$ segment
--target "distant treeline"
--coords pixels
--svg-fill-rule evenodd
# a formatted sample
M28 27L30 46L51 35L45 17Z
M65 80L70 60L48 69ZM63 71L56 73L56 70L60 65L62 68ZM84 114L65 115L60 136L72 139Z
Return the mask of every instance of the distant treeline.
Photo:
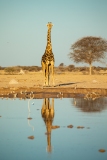
M63 72L65 71L74 72L89 72L89 67L77 67L73 65L64 66L60 65L58 66L60 67L55 67L58 69ZM97 71L97 72L102 70L105 71L107 70L107 67L103 67L97 66L99 67L93 66L92 68L92 72Z
M22 70L32 72L37 72L43 69L41 68L43 67L37 66L19 66L5 67L1 67L0 65L0 70L4 70L6 72L20 72L20 70ZM72 72L81 71L79 72L84 71L89 71L89 67L77 67L74 65L70 65L66 66L62 63L57 67L55 67L55 71L62 71L60 72L68 71ZM99 67L94 66L93 65L92 70L98 71L103 70L107 70L107 67L103 67L97 66Z
M35 71L36 72L41 70L41 67L37 66L19 66L5 67L1 67L0 65L0 70L5 70L7 72L11 71L14 72L20 72L20 70L31 71Z

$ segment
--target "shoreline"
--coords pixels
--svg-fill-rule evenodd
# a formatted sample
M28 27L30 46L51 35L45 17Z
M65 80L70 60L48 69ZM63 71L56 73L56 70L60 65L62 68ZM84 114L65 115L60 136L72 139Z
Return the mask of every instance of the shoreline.
M3 88L1 89L0 87L0 98L4 97L4 98L8 97L9 98L21 98L22 96L23 100L25 98L54 98L66 98L81 97L85 96L88 93L96 93L100 95L101 96L106 96L107 98L107 89L101 88L78 88L74 89L76 88L57 87L53 88L54 87L46 88L31 88L33 87L29 88L25 87L24 88L20 87L22 88L18 88L12 87L14 88Z

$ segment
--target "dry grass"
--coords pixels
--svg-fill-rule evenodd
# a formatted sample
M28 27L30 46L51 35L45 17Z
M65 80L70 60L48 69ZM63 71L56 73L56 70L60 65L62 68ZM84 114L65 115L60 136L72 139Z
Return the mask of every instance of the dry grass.
M75 85L74 83L72 86L72 87L77 86L75 87L86 88L107 88L107 74L95 75L85 75L81 72L60 72L55 74L55 85L63 83L76 82L80 82ZM44 77L42 72L41 71L37 72L29 72L25 74L21 75L6 75L4 71L0 71L0 88L3 87L35 87L42 87L44 81ZM19 83L17 84L9 84L9 82L13 79L14 79Z

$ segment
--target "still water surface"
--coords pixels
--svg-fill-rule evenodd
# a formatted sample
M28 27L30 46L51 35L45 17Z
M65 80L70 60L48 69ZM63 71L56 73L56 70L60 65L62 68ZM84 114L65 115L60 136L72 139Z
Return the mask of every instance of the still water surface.
M107 98L100 98L94 101L88 101L81 98L76 99L68 98L63 99L41 99L21 100L17 99L15 100L7 99L9 100L4 99L0 99L0 160L33 160L37 159L38 160L42 159L47 160L45 159L59 160L57 159L66 160L71 160L69 159L78 160L107 160L107 103ZM106 151L103 153L99 152L99 149L105 149ZM52 126L61 126L56 129L52 129ZM73 125L73 128L68 128L67 125ZM32 139L27 138L32 135ZM76 127L80 126L80 128Z

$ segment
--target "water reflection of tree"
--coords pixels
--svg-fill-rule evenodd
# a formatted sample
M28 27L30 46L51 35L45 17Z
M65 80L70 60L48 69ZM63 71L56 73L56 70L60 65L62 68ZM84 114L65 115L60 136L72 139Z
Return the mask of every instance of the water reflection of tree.
M77 98L71 99L71 103L78 108L80 108L82 111L87 112L99 112L105 109L107 109L107 98L103 97L100 97L100 98L93 100L95 101L91 100L86 100L83 98Z
M52 103L50 103L50 99L49 98L45 98L43 101L42 109L41 110L41 114L46 126L47 132L46 131L47 139L47 151L50 152L52 151L51 140L51 133L52 125L54 117L54 99L52 99Z

